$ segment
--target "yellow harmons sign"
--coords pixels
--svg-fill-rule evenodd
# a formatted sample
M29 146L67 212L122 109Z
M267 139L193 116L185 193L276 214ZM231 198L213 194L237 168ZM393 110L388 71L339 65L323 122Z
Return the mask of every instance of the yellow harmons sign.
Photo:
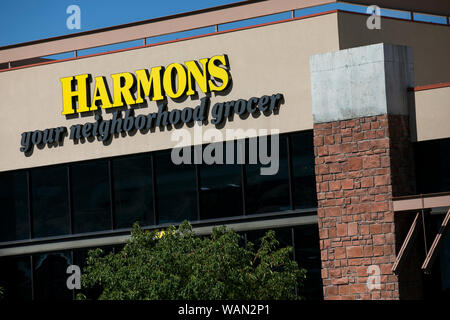
M161 66L154 67L149 70L145 69L136 70L134 74L128 72L112 74L112 95L104 76L94 77L94 88L92 94L90 84L91 78L90 74L84 74L61 78L63 98L63 115L92 111L97 110L99 106L103 109L119 107L143 103L146 96L152 101L161 101L167 96L173 99L179 98L184 95L191 96L196 94L196 83L202 92L206 93L215 91L219 92L226 89L230 80L230 76L227 70L228 62L225 55L220 55L209 58L187 61L183 64L173 63L165 68ZM78 104L73 103L77 100Z

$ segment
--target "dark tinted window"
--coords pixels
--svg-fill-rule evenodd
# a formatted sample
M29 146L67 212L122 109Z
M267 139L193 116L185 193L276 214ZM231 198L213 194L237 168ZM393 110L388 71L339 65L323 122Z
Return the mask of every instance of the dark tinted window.
M32 296L31 281L31 261L29 256L24 257L16 257L0 258L0 285L4 291L4 299L9 300L31 300Z
M445 293L448 298L450 298L450 233L447 231L445 236L443 238L443 242L439 259L439 263L441 272L441 290Z
M22 171L23 172L6 172L0 174L0 241L7 241L25 239L29 238L29 225L27 201L28 194L27 189L27 181L26 172Z
M295 208L311 208L317 206L316 186L315 179L314 162L313 135L311 131L303 132L291 135L291 136L293 179L294 199L294 204Z
M213 150L217 151L217 158L221 158L222 164L206 164L204 161L200 168L200 203L201 209L200 211L201 219L208 219L241 215L243 214L242 195L242 166L234 161L226 164L226 144L217 143L215 144L210 144L205 147L207 153L216 156L214 151L209 152L208 150ZM235 142L230 142L230 145Z
M442 139L440 140L434 140L415 143L416 173L417 185L418 193L430 193L450 191L450 139Z
M67 288L66 282L69 275L66 272L68 266L72 264L71 254L69 251L63 252L33 255L34 275L33 281L34 291L34 298L37 300L69 300L73 298L73 292Z
M71 174L72 182L71 186L73 203L73 211L74 233L91 232L111 229L110 194L109 185L108 164L107 160L99 160L97 161L73 164Z
M247 214L263 213L268 212L275 212L290 209L289 200L289 185L288 170L287 147L286 136L279 136L279 149L278 155L279 159L277 171L274 160L276 156L276 150L272 150L271 145L273 137L267 137L267 142L262 139L258 139L258 155L260 154L259 150L264 143L267 147L267 153L271 159L272 163L268 164L261 163L261 159L259 155L258 158L258 164L248 164L252 156L249 152L252 144L257 139L248 139L246 145L246 157L249 158L246 162L246 175L247 179L246 198ZM268 168L273 164L275 174L261 175L261 168Z
M51 167L38 168L31 171L32 199L31 198L33 222L33 237L41 237L61 235L70 233L70 223L68 199L68 188L67 167L63 166L55 166Z
M438 256L434 263L435 265L431 271L435 280L436 286L432 288L432 293L427 295L426 298L433 296L437 298L446 299L449 301L450 297L450 232L447 231L442 237ZM429 216L430 222L430 230L433 237L429 237L429 243L433 243L432 242L439 231L445 218L446 210L442 210L440 214L433 214Z
M305 285L301 293L304 296L308 299L322 299L321 267L320 240L319 242L318 225L306 225L304 226L298 226L294 228L295 257L300 267L305 268L307 271Z
M146 154L112 160L113 172L114 199L115 207L115 228L122 228L131 227L134 222L138 221L141 226L154 224L153 205L151 162L151 156Z
M196 176L195 166L192 164L183 164L175 165L171 159L171 150L155 153L155 160L157 187L157 201L158 207L159 223L180 222L186 219L189 220L197 219L197 209Z

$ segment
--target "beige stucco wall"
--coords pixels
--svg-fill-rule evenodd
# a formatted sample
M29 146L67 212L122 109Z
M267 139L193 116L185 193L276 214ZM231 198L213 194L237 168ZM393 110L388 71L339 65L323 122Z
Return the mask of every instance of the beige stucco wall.
M415 92L415 109L417 125L417 140L419 141L443 138L450 138L450 87L445 87L443 88L439 88Z
M450 82L450 27L445 25L441 25L386 18L381 18L381 29L370 30L366 27L367 15L339 12L338 15L340 49L345 49L383 42L392 44L405 45L412 47L414 62L415 86L419 86L437 83Z
M281 133L312 128L309 61L310 56L319 53L338 50L337 23L337 13L322 16L200 38L157 46L28 68L0 73L0 171L24 168L165 149L173 147L176 143L170 139L172 131L157 129L144 135L139 132L132 136L114 138L108 147L97 141L76 144L66 136L63 146L39 149L35 147L32 156L26 157L20 150L21 132L64 126L69 129L72 124L94 122L93 116L67 119L62 114L62 98L60 78L79 74L90 73L93 77L103 75L110 81L110 74L122 72L133 72L139 69L179 62L224 54L228 54L233 82L232 92L225 96L211 96L211 103L229 101L241 98L245 99L278 93L283 93L285 102L281 107L278 115L264 116L255 119L251 116L244 120L235 115L233 122L227 122L223 130L230 128L279 129ZM168 109L194 107L200 102L189 98L180 104L169 100ZM157 111L156 102L149 102L148 107L136 110L135 114L147 114ZM110 119L112 114L103 112L103 119Z
M450 82L450 27L445 25L406 21L397 19L381 18L381 30L370 30L366 27L367 15L339 12L338 17L340 50L383 42L386 43L411 46L414 63L414 74L415 86L420 86L441 83ZM411 129L412 139L417 141L444 138L450 137L450 128L449 124L450 119L449 96L450 89L444 88L415 92L415 107L411 106L412 127Z

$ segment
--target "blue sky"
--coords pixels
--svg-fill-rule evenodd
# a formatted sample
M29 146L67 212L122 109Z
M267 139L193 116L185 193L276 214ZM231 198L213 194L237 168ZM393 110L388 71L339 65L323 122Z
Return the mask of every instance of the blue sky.
M132 22L184 12L231 3L240 2L239 0L166 0L162 1L148 0L30 0L23 1L11 0L2 0L0 15L0 46L24 42L95 29ZM296 11L296 16L305 15L337 8L365 13L366 8L347 4L331 4L314 8L310 8ZM66 21L69 16L66 12L67 7L74 4L79 6L81 10L81 30L69 30L66 26ZM269 17L260 18L245 22L232 23L220 26L218 30L224 30L254 24L290 18L289 12ZM182 34L162 36L157 39L149 39L149 43L152 41L156 42L214 31L213 27L202 30L189 31ZM380 14L390 16L408 18L408 14L394 11L382 10ZM114 45L104 49L111 50L143 44L142 42ZM98 52L99 49L83 50L80 55ZM428 21L443 22L433 18L425 17Z
M2 0L0 11L0 46L72 33L143 20L199 9L221 5L240 1L234 0L166 0L162 1L148 0L127 0L123 1L111 0L29 0L25 1L9 0ZM69 30L66 26L66 21L69 16L66 12L66 8L72 4L80 6L81 12L81 30Z

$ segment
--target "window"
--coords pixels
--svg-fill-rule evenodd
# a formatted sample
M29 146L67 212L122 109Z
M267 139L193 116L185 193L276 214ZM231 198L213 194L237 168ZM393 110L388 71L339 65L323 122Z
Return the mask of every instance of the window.
M107 160L99 160L95 161L73 164L71 168L71 185L73 204L73 229L74 233L92 232L111 229L110 193L109 184L108 164Z
M289 202L289 182L288 169L287 146L286 136L279 136L279 157L278 170L275 174L265 175L261 175L261 168L266 168L275 163L276 151L271 148L273 136L269 136L266 143L265 139L258 139L258 155L262 144L267 146L267 154L271 160L271 164L262 164L259 155L257 164L249 164L248 159L246 162L246 175L247 179L246 192L246 198L247 214L251 214L282 211L291 209ZM249 149L256 140L256 138L246 140L246 157L249 158Z
M0 259L0 285L4 290L4 300L32 300L31 261L29 256L25 256L23 257L9 257Z
M112 159L115 214L115 228L124 228L131 227L134 222L139 221L140 226L145 226L154 224L152 179L151 162L151 156L148 154L129 157Z
M430 291L429 296L433 295L437 298L441 298L441 299L445 297L450 298L450 233L448 230L442 237L441 244L439 249L439 253L435 262L434 270L436 270L434 274L436 286L432 288L432 294ZM431 232L434 238L439 231L444 220L446 212L446 210L442 210L439 214L434 214L429 216L431 228ZM432 243L430 238L429 243Z
M171 159L171 150L155 153L155 162L157 186L157 203L158 207L159 223L180 222L184 220L192 220L197 219L197 201L196 172L194 164L185 164L175 165Z
M320 246L320 242L318 230L318 225L305 225L303 226L298 226L294 228L295 257L300 267L305 268L307 271L305 285L303 294L308 300L313 299L322 299L321 263Z
M294 205L296 209L317 207L317 201L315 177L314 165L315 161L313 143L313 134L311 130L307 132L302 132L291 135L292 165L293 173Z
M67 167L63 166L55 166L51 167L44 167L31 170L31 189L32 199L31 199L33 223L33 237L41 237L62 235L70 233L70 223L68 197L68 188Z
M0 202L1 206L0 223L0 241L8 241L25 239L29 238L29 224L27 198L28 196L26 171L16 171L14 172L6 172L0 174Z
M222 144L224 163L203 164L193 164L193 147L189 148L191 155L191 164L173 164L170 150L109 159L104 159L18 171L0 173L0 197L3 213L0 217L0 242L30 239L30 224L33 238L56 236L128 228L137 220L141 226L180 222L184 220L204 220L264 213L274 213L293 209L312 208L317 206L315 183L313 143L312 131L232 141L234 154L232 163L226 164L227 144L213 143L202 146L203 150ZM450 190L450 167L445 164L450 161L450 138L418 144L418 178L423 190L445 191ZM238 150L245 154L245 165L241 159ZM272 143L278 140L278 148L272 150ZM434 157L424 157L432 151L438 154ZM250 155L249 151L256 145L255 152ZM32 224L28 221L31 216Z
M450 139L441 139L439 140L424 141L416 143L414 148L416 161L415 160L417 185L417 193L433 193L450 191Z
M69 251L62 252L59 252L33 255L34 276L33 280L34 296L36 300L69 300L73 298L73 292L67 288L66 283L68 275L66 272L68 266L72 265L71 252Z
M234 161L232 164L226 164L226 144L218 143L205 146L207 148L212 148L219 152L222 145L222 159L223 164L213 164L209 165L205 163L199 166L200 202L200 213L201 219L209 219L241 215L243 214L242 193L242 166Z

